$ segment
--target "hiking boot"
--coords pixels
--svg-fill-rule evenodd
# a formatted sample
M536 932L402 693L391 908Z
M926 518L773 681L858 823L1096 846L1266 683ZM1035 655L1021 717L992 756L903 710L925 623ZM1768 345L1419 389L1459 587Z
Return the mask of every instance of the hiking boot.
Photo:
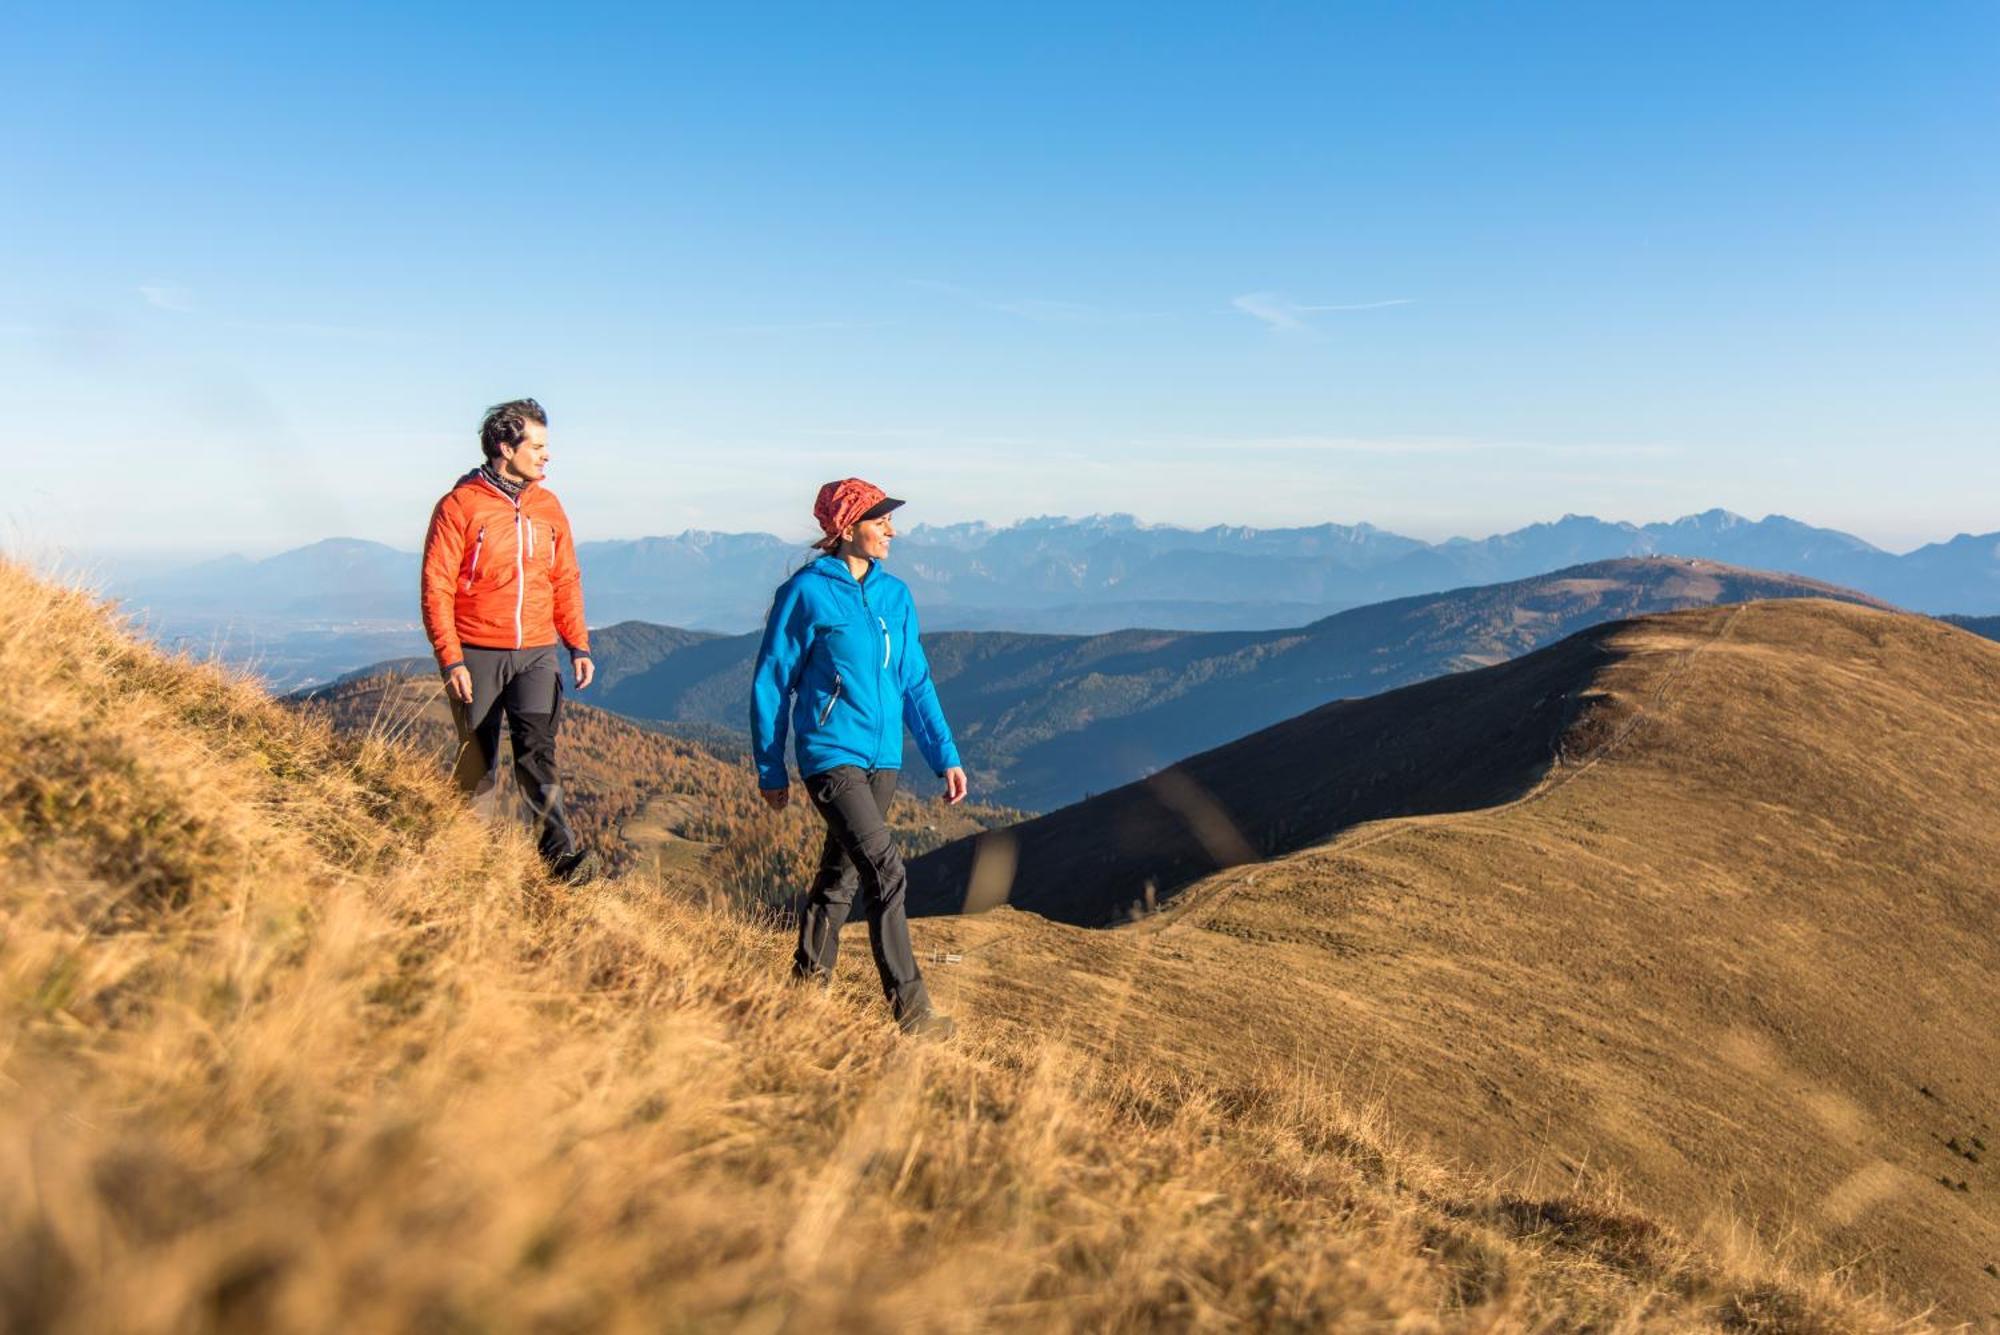
M548 864L548 871L551 878L573 886L582 886L598 879L602 872L601 860L594 850L580 849L556 858Z
M957 1026L951 1017L932 1008L926 1003L919 1009L914 1009L899 1017L898 1024L904 1034L931 1040L941 1040L950 1038L955 1034Z
M892 1009L899 1026L905 1034L932 1039L949 1038L956 1030L956 1023L948 1016L935 1010L931 1002L927 986L920 977L889 993Z

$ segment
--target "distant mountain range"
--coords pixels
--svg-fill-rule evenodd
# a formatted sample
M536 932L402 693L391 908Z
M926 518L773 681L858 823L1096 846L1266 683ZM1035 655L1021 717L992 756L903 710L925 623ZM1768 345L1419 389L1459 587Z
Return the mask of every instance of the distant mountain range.
M1028 810L1046 810L1142 777L1174 761L1336 699L1366 696L1446 673L1505 661L1596 623L1647 613L1751 599L1815 596L1871 603L1862 595L1796 577L1739 570L1709 562L1652 558L1593 563L1525 580L1397 600L1343 612L1296 629L1257 632L1121 631L1095 636L1058 636L996 631L925 633L925 644L943 700L981 798ZM591 702L621 715L657 722L747 730L749 681L758 635L725 636L624 622L595 632L602 670ZM913 750L905 755L912 786L923 790L928 778ZM368 669L433 670L427 658Z
M1719 509L1665 523L1638 525L1573 515L1484 539L1427 543L1362 524L1279 529L1220 526L1199 530L1145 524L1125 515L915 528L898 540L893 568L913 586L928 629L994 629L1088 634L1137 626L1193 630L1257 630L1300 625L1335 611L1389 599L1520 579L1579 564L1626 557L1675 556L1796 574L1868 593L1913 611L2000 614L2000 532L1962 536L1896 556L1850 535L1774 515L1755 522ZM171 633L217 636L235 628L265 635L348 620L415 629L416 554L354 539L331 539L260 561L234 557L118 583L109 591ZM811 554L805 547L768 534L689 531L678 536L581 543L591 618L596 625L636 619L732 633L758 626L775 585Z

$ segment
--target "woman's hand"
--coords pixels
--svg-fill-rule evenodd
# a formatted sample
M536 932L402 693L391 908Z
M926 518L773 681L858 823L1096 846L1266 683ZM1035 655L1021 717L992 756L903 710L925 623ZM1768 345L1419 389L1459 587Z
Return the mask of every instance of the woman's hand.
M789 787L775 789L759 789L760 796L767 805L774 810L783 810L789 802Z
M963 801L967 794L968 784L965 772L961 767L953 767L944 772L945 789L944 800L947 805L955 805Z

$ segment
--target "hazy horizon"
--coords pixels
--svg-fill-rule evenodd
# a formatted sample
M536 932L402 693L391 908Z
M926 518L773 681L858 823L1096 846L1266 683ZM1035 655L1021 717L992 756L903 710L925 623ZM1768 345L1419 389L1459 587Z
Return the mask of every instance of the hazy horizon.
M1155 519L1125 511L1025 515L1001 522L973 517L915 522L901 530L907 535L983 522L995 531L1037 522L1076 523L1117 518L1132 519L1139 528L1199 531L1215 527L1246 528L1266 531L1310 528L1328 524L1356 528L1363 527L1436 545L1457 540L1478 542L1573 517L1642 528L1698 516L1727 506L1712 507L1649 518L1575 512L1535 517L1491 532L1447 532L1435 537L1371 519L1328 519L1301 523L1253 524L1220 517L1202 525ZM355 533L327 533L273 545L215 545L123 548L104 544L61 548L45 543L38 549L15 538L1 545L32 559L86 566L98 562L123 566L158 560L189 564L235 556L257 561L327 541L352 540L378 543L411 554L421 548L422 528L398 540ZM792 533L771 529L698 525L670 531L599 535L579 533L581 543L676 539L690 533L710 533L728 536L763 534L806 545L815 536L796 524ZM1863 540L1891 555L1905 555L1924 546L1978 534L1968 530L1924 536L1906 546L1892 546L1854 528L1816 522L1813 518L1779 511L1755 516L1729 511L1751 525L1773 517L1787 518L1814 528L1840 532Z

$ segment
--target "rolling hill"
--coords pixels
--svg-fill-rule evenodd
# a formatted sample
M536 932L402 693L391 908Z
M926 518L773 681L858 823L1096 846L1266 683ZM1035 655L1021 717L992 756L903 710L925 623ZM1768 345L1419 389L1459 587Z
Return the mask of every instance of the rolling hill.
M1816 599L1696 610L1600 626L1516 661L1314 711L1078 805L914 862L912 894L935 910L1009 906L935 927L969 961L965 985L1022 1023L1088 1036L1110 1060L1159 1059L1224 1078L1255 1064L1289 1059L1373 1100L1422 1143L1484 1172L1530 1183L1608 1176L1637 1208L1688 1230L1847 1272L1961 1321L2000 1323L2000 935L2000 770L2000 647L1936 621ZM1130 917L1113 931L1066 926Z
M1179 759L1334 699L1369 695L1422 679L1519 655L1594 623L1622 616L1752 598L1827 596L1866 600L1805 579L1658 558L1596 563L1508 584L1453 591L1360 608L1293 630L1252 632L1124 631L1089 637L1028 636L999 632L926 632L924 644L979 796L1014 807L1043 811L1129 781ZM641 623L607 627L595 640L608 674L599 705L637 719L745 728L755 636L674 640ZM906 754L906 772L928 778L913 751Z
M826 994L785 983L783 934L667 865L578 889L547 883L524 838L481 826L446 789L431 758L379 728L341 735L314 711L282 708L254 683L160 654L93 603L0 565L0 739L15 762L0 795L0 1329L68 1334L97 1331L842 1329L1095 1331L1152 1329L1887 1332L1929 1328L1837 1274L1675 1228L1602 1180L1552 1167L1495 1180L1417 1151L1372 1083L1348 1079L1325 1025L1353 1026L1365 996L1382 1009L1384 1053L1399 1043L1395 976L1319 1002L1316 1051L1285 1049L1292 1010L1244 1023L1226 1062L1188 1048L1224 1016L1189 1014L1236 978L1176 987L1195 956L1238 969L1223 913L1149 938L1158 966L1062 1029L1040 1009L1049 990L1110 987L1080 949L1127 949L1137 935L1063 930L992 937L1008 913L951 926L990 935L961 963L933 963L934 988L967 1029L946 1046L902 1042L853 968ZM1715 1049L1760 1096L1846 1119L1823 1069L1801 1090L1764 1057L1796 1046L1759 1028ZM1474 1085L1458 1119L1471 1149L1525 1115L1532 1086L1509 1076L1513 1113ZM1493 1011L1484 1033L1544 1056L1563 1050L1526 1006ZM1650 1056L1643 1032L1630 1052L1589 1048L1572 1059L1577 1082ZM1835 1202L1864 1221L1899 1185L1863 1173ZM1747 1215L1763 1165L1715 1164ZM952 943L945 923L917 924L925 958ZM1935 1121L1966 1097L1939 1069ZM1921 1035L1881 1068L1888 1079L1924 1055ZM1779 1142L1776 1153L1818 1171L1810 1147ZM1115 1023L1143 986L1145 1023ZM1958 1193L1941 1227L1986 1200ZM1574 1126L1543 1126L1541 1144L1569 1143ZM1876 1055L1872 1028L1854 1040L1853 1061ZM1844 1123L1860 1142L1892 1123Z

